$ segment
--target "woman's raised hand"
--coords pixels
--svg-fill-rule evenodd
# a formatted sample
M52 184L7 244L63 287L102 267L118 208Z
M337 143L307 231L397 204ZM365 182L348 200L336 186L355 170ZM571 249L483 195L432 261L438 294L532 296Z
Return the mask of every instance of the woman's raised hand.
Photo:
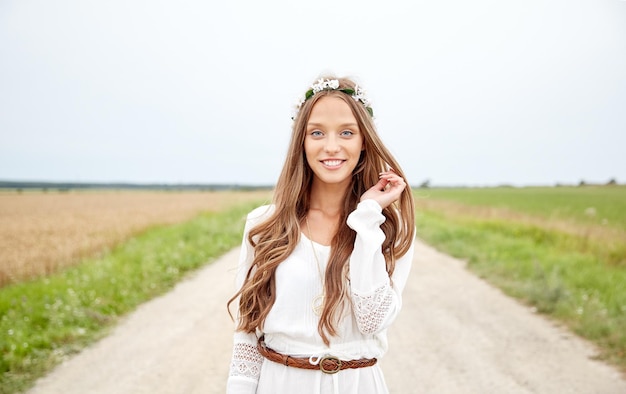
M373 199L384 209L395 201L398 200L402 192L406 186L406 181L392 170L391 168L390 170L380 173L379 180L374 186L369 189L361 196L360 201L363 201L367 199Z

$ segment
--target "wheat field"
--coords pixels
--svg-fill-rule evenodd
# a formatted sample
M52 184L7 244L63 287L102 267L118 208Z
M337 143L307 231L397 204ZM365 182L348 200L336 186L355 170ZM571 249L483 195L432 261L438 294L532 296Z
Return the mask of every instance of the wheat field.
M271 191L225 191L213 192L191 191L104 191L34 192L24 193L6 192L0 193L0 286L51 273L64 267L75 264L82 258L104 252L120 242L152 226L171 224L187 220L202 212L219 210L237 203L256 200L270 200Z

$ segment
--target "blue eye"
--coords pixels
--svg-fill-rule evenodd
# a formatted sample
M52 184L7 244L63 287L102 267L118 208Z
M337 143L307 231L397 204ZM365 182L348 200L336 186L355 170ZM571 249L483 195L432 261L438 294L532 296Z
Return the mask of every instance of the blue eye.
M313 130L315 131L311 131L310 134L311 136L316 137L322 136L323 134L322 132L318 130Z
M355 134L350 130L345 130L340 133L343 136L351 136Z

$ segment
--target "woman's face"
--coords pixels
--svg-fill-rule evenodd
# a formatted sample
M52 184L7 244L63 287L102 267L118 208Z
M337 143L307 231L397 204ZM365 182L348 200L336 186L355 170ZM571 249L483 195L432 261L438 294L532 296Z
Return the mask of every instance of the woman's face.
M312 109L307 125L304 147L307 162L314 174L314 182L318 182L340 186L349 186L353 171L358 163L361 152L364 148L363 138L355 118L348 104L338 97L326 96L317 101Z

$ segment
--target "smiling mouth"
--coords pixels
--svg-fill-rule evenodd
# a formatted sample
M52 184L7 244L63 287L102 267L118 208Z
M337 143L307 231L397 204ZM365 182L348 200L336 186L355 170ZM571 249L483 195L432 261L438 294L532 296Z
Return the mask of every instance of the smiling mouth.
M321 161L324 166L329 167L336 167L340 166L343 162L343 160L325 160Z

